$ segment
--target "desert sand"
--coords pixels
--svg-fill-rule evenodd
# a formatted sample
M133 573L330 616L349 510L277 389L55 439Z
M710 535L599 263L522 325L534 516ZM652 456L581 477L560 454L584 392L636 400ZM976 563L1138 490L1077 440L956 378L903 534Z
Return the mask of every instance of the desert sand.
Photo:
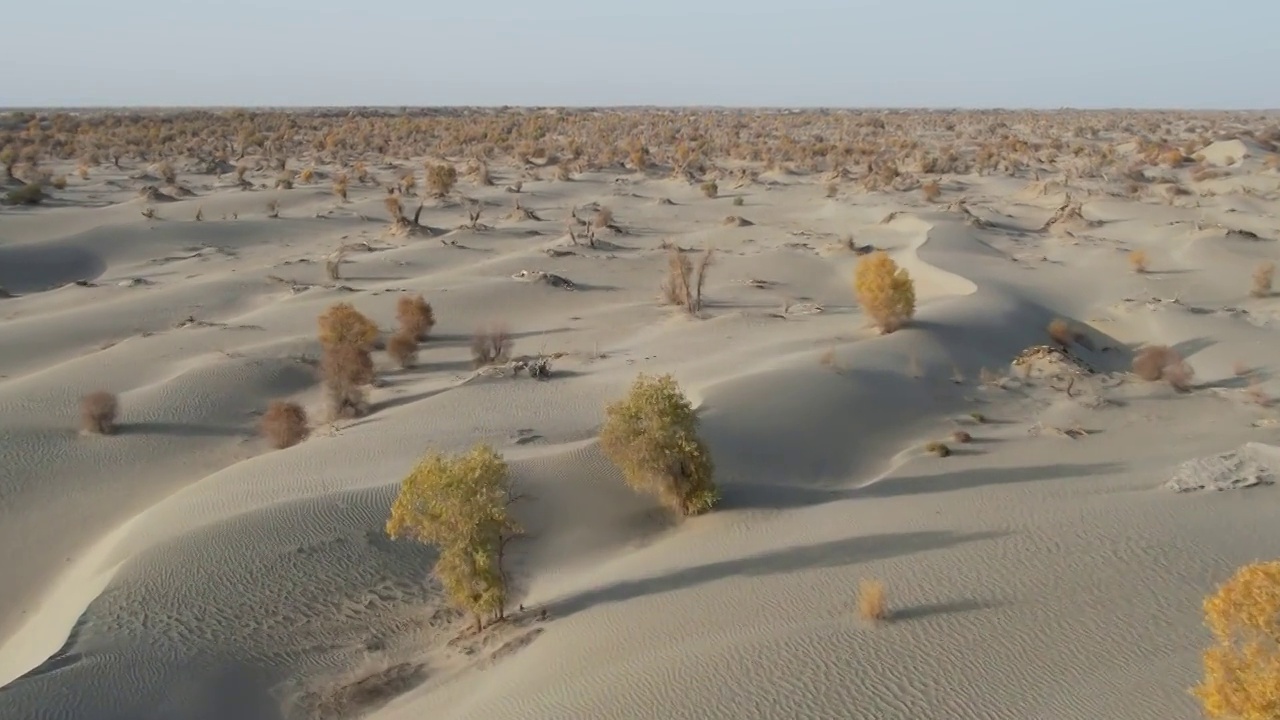
M490 150L491 186L478 180L470 153L419 139L399 147L317 149L300 130L285 158L292 183L278 183L280 149L255 145L209 163L214 150L99 156L80 175L67 152L13 172L66 178L40 205L0 207L0 402L0 718L86 720L329 718L526 720L572 718L1164 719L1197 717L1203 597L1241 565L1276 554L1277 384L1279 299L1249 292L1256 267L1278 257L1280 198L1275 117L1252 113L812 113L789 117L747 111L668 120L665 127L734 128L690 157L646 117L606 112L575 161L554 132L537 140L555 152ZM426 450L459 451L483 440L510 462L528 535L513 546L511 619L472 636L430 578L433 551L382 531L398 483ZM596 443L604 407L640 373L672 373L698 408L724 497L713 512L678 523L626 487ZM399 295L422 292L438 319L415 368L396 369L381 351L369 416L329 422L316 371L316 316L343 301L390 329ZM852 295L852 271L867 245L886 250L915 279L918 313L903 330L878 334ZM511 330L515 355L553 357L548 381L472 368L471 333L496 322ZM668 246L717 252L697 315L661 303ZM274 451L257 434L258 416L274 397L302 402L313 422L311 438ZM1167 344L1195 371L1186 391L1129 372L1136 351ZM102 437L76 432L78 398L98 389L118 394L120 432ZM855 610L861 580L883 582L892 616L868 624ZM417 172L417 186L396 196L420 225L394 227L384 200L405 171ZM424 162L455 165L460 180L443 199L423 191ZM1067 357L1044 349L1056 317L1080 329ZM623 150L626 131L651 134L643 168ZM590 245L580 224L609 207L614 221ZM326 278L325 261L343 246L339 281ZM346 201L329 187L339 171L352 174ZM542 271L570 280L572 289L538 281ZM938 439L952 449L946 458L922 449ZM832 162L832 142L859 146Z

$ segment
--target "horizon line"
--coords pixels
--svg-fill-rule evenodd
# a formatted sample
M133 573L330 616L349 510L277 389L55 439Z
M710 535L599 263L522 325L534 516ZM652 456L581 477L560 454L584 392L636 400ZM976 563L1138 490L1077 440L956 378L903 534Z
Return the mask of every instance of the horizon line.
M629 105L589 104L549 104L545 105L493 104L451 104L429 105L394 104L355 104L257 105L253 104L161 105L142 104L104 105L47 104L0 106L0 113L58 111L201 110L218 111L234 110L257 111L354 110L381 110L394 112L444 110L736 110L872 112L915 111L938 112L1061 112L1068 111L1091 112L1250 112L1262 113L1280 112L1280 106L1267 107L1085 106L1025 106L871 105L864 106L822 105L633 104Z

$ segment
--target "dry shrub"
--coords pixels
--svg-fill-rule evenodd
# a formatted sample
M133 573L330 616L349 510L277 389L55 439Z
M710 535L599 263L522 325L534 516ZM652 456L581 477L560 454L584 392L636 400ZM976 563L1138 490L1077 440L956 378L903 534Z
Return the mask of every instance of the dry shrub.
M371 384L374 378L374 370L371 356L367 349L348 344L325 347L321 361L321 373L330 404L331 415L336 418L350 418L364 416L369 410L365 386Z
M935 202L940 198L941 192L940 184L936 180L932 180L925 183L921 186L921 191L925 200L929 202Z
M414 296L402 295L397 302L396 316L399 323L401 332L407 334L419 341L426 340L435 324L433 309L421 294Z
M349 181L346 173L340 173L333 178L332 189L333 193L340 198L344 202L348 200L348 185Z
M715 253L713 248L707 248L698 257L696 264L674 244L668 250L667 276L662 285L663 298L666 302L683 308L692 315L698 313L702 306L702 296L708 269L714 262Z
M970 433L962 430L957 430L952 433L951 437L953 441L959 444L966 444L972 442L972 437Z
M6 195L5 203L11 205L37 205L44 201L48 197L44 192L42 186L38 183L28 183L20 187L9 191Z
M899 267L885 251L877 251L860 258L856 267L854 283L857 300L883 333L890 333L899 329L914 316L915 308L914 284L906 270Z
M714 180L709 180L701 184L700 188L702 193L708 198L713 199L717 197L719 188L717 182Z
M83 432L94 434L113 434L117 428L116 423L119 407L118 399L114 394L104 391L96 391L82 396L80 403L80 427Z
M592 223L592 227L599 229L604 229L612 225L614 221L614 216L612 210L607 207L600 207L593 218Z
M713 479L714 467L708 448L698 435L698 417L672 376L664 375L655 377L641 374L636 379L626 397L608 405L600 439L604 454L621 470L627 484L635 490L656 495L666 507L679 517L693 516L710 510L720 497Z
M859 584L857 600L859 617L866 621L875 622L889 620L890 614L884 584L878 580L868 579L862 579Z
M307 415L304 408L298 403L280 400L272 400L261 419L260 428L262 434L274 449L283 449L295 445L306 439L309 433Z
M384 204L393 223L403 223L405 219L402 203L399 197L392 195L388 195L384 200Z
M1275 269L1274 263L1270 262L1264 262L1257 267L1252 276L1252 283L1251 294L1255 297L1269 297L1272 293L1272 287Z
M666 277L662 285L663 298L667 303L683 307L687 309L691 308L693 303L693 295L691 279L693 275L693 266L691 261L688 257L678 246L673 245L668 248L668 260Z
M334 417L358 417L368 413L368 408L364 387L372 383L374 378L374 369L370 352L377 341L379 333L377 326L348 303L336 303L318 318L320 340L323 348L321 373L330 401L331 411Z
M474 365L478 368L507 361L509 357L512 343L508 331L500 325L477 331L472 337L471 350Z
M1133 250L1128 253L1128 261L1133 271L1139 273L1143 273L1147 272L1148 266L1148 257L1144 250Z
M1193 691L1208 717L1247 720L1269 720L1280 716L1280 560L1245 565L1203 602L1205 621L1214 637L1214 644L1204 652L1202 658L1204 679Z
M929 441L924 447L925 451L936 456L945 458L950 456L952 453L949 447L945 444L939 441Z
M1056 344L1065 349L1079 340L1081 334L1066 320L1061 318L1056 318L1047 325L1047 331L1052 341Z
M453 189L457 181L457 170L451 165L432 165L427 168L427 186L432 195L439 197L447 196Z
M326 347L344 345L349 345L367 350L372 349L380 331L375 323L348 303L335 303L318 317L319 337L321 344Z
M1132 368L1134 373L1141 379L1154 382L1164 380L1180 392L1189 390L1195 372L1171 347L1162 345L1143 347L1134 358Z
M419 344L416 335L403 329L391 337L387 343L387 353L397 364L402 369L410 367L416 363Z

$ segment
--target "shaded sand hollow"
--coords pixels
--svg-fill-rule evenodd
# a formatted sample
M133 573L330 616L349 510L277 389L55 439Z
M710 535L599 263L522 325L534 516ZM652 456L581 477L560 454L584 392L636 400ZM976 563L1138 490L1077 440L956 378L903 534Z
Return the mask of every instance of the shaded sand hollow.
M379 720L593 718L1146 719L1196 716L1202 597L1237 567L1280 548L1275 487L1179 493L1163 486L1185 461L1279 441L1273 407L1280 300L1248 294L1254 266L1277 257L1280 176L1255 146L1204 153L1221 174L1201 181L1171 169L1184 194L1124 188L1125 178L1019 173L939 175L941 196L931 202L918 190L869 192L846 178L829 194L823 173L762 172L706 198L695 181L617 167L578 172L567 182L495 162L493 187L462 180L450 199L427 200L419 220L433 233L389 234L384 189L352 183L349 203L317 184L246 189L194 171L178 177L195 195L163 203L137 195L150 180L103 163L40 206L0 208L0 344L0 717L18 719L375 717ZM497 446L526 496L517 513L531 534L513 552L513 620L469 638L429 578L432 552L381 532L397 483L426 449L460 450L479 440ZM724 493L716 512L677 525L626 489L595 443L603 409L640 372L673 372L698 408ZM382 352L369 417L316 424L310 440L273 452L256 435L257 416L271 397L296 398L318 419L325 406L314 372L316 316L333 302L348 301L389 329L400 292L423 292L439 319L416 368L396 370ZM879 336L852 298L853 245L884 248L914 276L920 309L912 325ZM473 376L468 345L473 330L496 321L512 330L515 354L556 355L551 380ZM698 319L659 303L667 244L717 250ZM1010 365L1059 316L1080 326L1092 348L1074 351L1096 371L1075 379ZM1188 393L1127 374L1133 351L1144 344L1172 345L1197 373ZM77 398L99 388L119 394L122 432L109 438L76 434ZM894 616L878 626L858 620L855 593L863 577L883 581ZM611 208L617 229L600 231L596 248L570 242L564 219L591 216L593 203ZM920 449L961 429L974 439L942 459ZM574 290L512 278L525 269L569 278ZM325 278L325 257L349 244L337 284ZM1067 201L1079 203L1080 217L1042 228ZM462 195L483 205L479 228L469 229ZM1144 250L1148 271L1134 272L1125 255Z

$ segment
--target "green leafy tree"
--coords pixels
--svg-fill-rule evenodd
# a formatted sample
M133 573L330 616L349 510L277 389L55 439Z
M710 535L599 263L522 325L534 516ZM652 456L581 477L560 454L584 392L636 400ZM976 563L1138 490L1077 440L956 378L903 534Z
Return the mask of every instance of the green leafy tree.
M607 457L620 468L628 485L636 490L656 495L665 506L681 517L697 515L710 510L720 497L713 479L714 465L706 445L698 436L698 417L671 375L651 376L642 374L635 379L628 396L606 407L606 421L601 433L601 445Z
M408 538L437 547L440 554L432 572L442 584L451 603L472 616L478 632L487 621L503 619L508 587L503 561L507 544L521 533L521 529L509 513L509 506L519 497L512 492L508 468L503 458L488 445L480 444L464 454L453 456L433 452L424 457L403 481L398 495L392 505L385 531L393 538Z

